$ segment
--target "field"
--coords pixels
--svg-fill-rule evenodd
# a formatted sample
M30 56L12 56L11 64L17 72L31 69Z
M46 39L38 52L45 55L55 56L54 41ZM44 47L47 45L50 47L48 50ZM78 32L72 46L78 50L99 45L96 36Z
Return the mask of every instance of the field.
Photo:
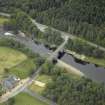
M1 26L4 22L8 21L8 19L3 17L0 17L0 24Z
M12 105L48 105L35 98L25 93L20 93L20 94L14 97L15 101L16 102ZM10 105L6 103L2 104L0 104L1 105Z
M2 79L5 75L10 74L14 74L22 79L23 79L29 76L35 68L35 63L34 65L33 59L26 57L28 56L19 51L15 50L11 48L5 47L0 47L0 78Z
M19 64L28 58L27 57L27 56L20 52L10 48L4 47L0 47L0 75L3 74L5 69L8 69L14 66Z
M35 68L36 67L33 61L33 59L28 58L28 59L24 61L18 65L15 66L10 69L10 73L14 74L22 79L23 79L29 76Z

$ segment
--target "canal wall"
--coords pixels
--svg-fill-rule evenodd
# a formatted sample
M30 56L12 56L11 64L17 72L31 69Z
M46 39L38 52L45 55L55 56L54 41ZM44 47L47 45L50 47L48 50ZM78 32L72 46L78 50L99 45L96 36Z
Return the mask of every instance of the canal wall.
M84 76L84 75L81 71L74 67L60 60L58 60L57 66L64 68L69 72L73 74L79 75L80 76Z

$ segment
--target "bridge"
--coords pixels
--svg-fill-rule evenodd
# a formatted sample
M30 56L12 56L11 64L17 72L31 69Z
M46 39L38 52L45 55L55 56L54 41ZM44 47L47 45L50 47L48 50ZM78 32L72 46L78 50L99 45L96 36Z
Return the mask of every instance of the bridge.
M18 87L17 85L14 89L13 88L11 92L8 92L2 96L1 95L0 102L1 103L8 101L7 100L13 97L21 92L30 85L32 85L30 84L34 81L32 80L35 80L42 70L42 68L44 64L43 65L39 67L35 73L29 78L29 77L26 79L19 82ZM67 38L65 38L64 42L55 50L56 51L52 53L46 60L46 61L50 61L54 58L56 58L59 52L63 50L64 47L68 40L68 36ZM28 48L30 47L28 46L27 46ZM36 49L31 49L34 50Z

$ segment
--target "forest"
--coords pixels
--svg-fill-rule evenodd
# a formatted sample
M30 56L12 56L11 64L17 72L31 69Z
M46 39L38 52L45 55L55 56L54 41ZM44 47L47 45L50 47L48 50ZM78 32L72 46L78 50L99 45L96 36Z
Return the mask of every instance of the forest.
M47 86L44 91L43 95L48 98L54 101L59 105L104 105L105 101L104 96L105 98L105 85L103 84L99 84L92 81L84 77L78 77L78 76L76 77L72 74L70 74L63 69L59 68L55 66L51 63L46 63L43 68L42 74L48 75L52 77L52 82L49 82L47 85Z
M50 46L55 45L53 46L57 46L59 45L63 42L63 38L62 38L60 33L57 31L53 30L49 28L46 29L44 33L40 31L32 21L31 17L30 16L29 17L27 13L17 10L13 13L12 14L9 21L8 21L4 23L4 29L7 30L14 30L12 31L16 34L18 34L19 30L20 31L24 32L26 36L31 38L36 41L38 41L44 44L46 44Z
M10 12L8 13L14 12L12 11L16 9L20 9L23 11L27 12L31 17L35 19L39 22L47 25L52 26L60 30L62 30L68 32L72 34L80 37L93 42L97 44L101 45L105 47L105 27L104 29L105 23L104 24L105 18L105 1L103 0L64 0L17 0L0 0L0 10L4 12Z
M105 23L104 24L105 18L105 0L0 0L0 11L3 12L7 12L12 14L11 18L10 23L6 22L4 26L6 26L10 25L13 30L17 33L18 29L26 33L30 37L40 39L46 38L45 42L51 42L51 44L57 43L58 46L60 41L59 42L60 37L58 36L56 40L51 40L57 35L61 35L57 32L53 32L49 29L46 32L45 36L43 38L43 34L38 30L36 26L31 23L30 17L41 23L54 27L60 30L68 32L73 35L80 37L98 44L104 46L105 48L105 27L104 29ZM96 83L88 79L83 77L79 78L75 78L63 69L56 67L52 64L47 63L43 68L42 74L50 75L52 78L52 82L47 84L47 86L43 94L46 97L54 101L59 105L105 105L105 85ZM99 48L95 49L94 48L87 45L86 43L82 42L75 41L69 40L69 44L66 46L68 49L72 49L81 54L82 53L89 56L92 56L100 58L105 57L105 53L104 53L98 49ZM49 37L49 30L50 30L50 34L52 38ZM15 12L16 13L14 15L13 12ZM2 86L1 88L0 90L2 90Z

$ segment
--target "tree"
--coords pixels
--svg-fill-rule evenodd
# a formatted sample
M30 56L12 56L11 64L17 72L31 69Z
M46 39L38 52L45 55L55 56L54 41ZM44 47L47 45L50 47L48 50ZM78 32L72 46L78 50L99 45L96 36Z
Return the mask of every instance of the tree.
M0 83L0 95L1 97L4 92L3 87Z

